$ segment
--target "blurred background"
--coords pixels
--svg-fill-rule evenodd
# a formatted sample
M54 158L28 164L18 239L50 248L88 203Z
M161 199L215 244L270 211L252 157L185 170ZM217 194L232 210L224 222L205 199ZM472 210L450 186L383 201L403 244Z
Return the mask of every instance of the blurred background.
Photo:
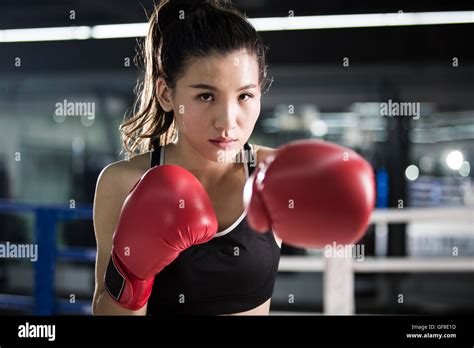
M267 46L269 67L274 83L262 100L262 112L250 142L276 147L292 140L306 138L323 139L355 149L373 165L377 179L377 211L405 210L413 213L403 221L373 222L362 242L366 259L429 260L443 261L464 260L459 269L430 269L430 263L415 271L385 269L355 273L353 287L354 313L385 313L444 314L474 312L474 190L472 166L474 162L474 54L471 41L474 36L474 2L400 1L396 2L235 0L234 4L251 18L296 16L315 16L309 22L315 27L302 30L275 29L260 32ZM145 11L152 11L154 1L30 0L17 1L3 0L0 7L0 243L37 243L41 257L36 261L11 257L0 257L0 314L89 314L94 286L95 240L90 211L98 175L104 166L121 158L118 126L134 101L134 87L140 72L133 63L138 37L131 37L117 28L111 31L115 38L60 37L61 32L41 32L36 28L77 28L117 24L146 23ZM324 313L324 270L323 266L308 272L288 268L279 271L272 303L272 313ZM342 17L335 28L317 28L325 22L316 16L370 14L390 14L402 22L410 18L409 13L437 12L439 20L451 24L401 25L387 18L380 27L351 27L350 17ZM57 104L65 101L93 105L95 114L73 117L57 115ZM283 246L282 255L314 260L322 256L322 251L297 249ZM407 107L405 115L396 114L394 106ZM430 218L418 212L435 212L445 211ZM460 11L461 24L451 11ZM10 31L30 28L34 31Z

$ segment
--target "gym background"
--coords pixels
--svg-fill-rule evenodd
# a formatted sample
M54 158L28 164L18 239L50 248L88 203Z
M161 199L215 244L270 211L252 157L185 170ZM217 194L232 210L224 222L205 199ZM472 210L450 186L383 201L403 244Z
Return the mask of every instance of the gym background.
M272 21L269 30L260 31L268 51L269 72L275 79L268 93L262 97L262 111L250 142L276 147L298 138L323 139L355 149L373 165L377 180L377 208L367 234L361 241L364 260L354 260L352 265L340 265L324 258L324 251L284 247L270 314L457 314L474 312L474 194L472 166L474 162L474 58L471 41L474 36L474 5L471 1L445 2L437 1L397 2L234 0L234 4L250 18L292 17L294 23L309 15L305 29L284 29L279 21ZM105 165L123 158L119 154L121 145L118 127L133 103L135 83L140 73L133 61L147 15L153 9L153 1L32 0L8 1L0 2L0 243L4 250L0 259L0 314L90 314L94 282L95 241L91 211L97 176ZM8 246L38 247L37 259L7 255ZM60 113L59 109L69 103L84 105L84 109ZM356 14L370 14L359 24ZM428 18L429 24L419 25Z

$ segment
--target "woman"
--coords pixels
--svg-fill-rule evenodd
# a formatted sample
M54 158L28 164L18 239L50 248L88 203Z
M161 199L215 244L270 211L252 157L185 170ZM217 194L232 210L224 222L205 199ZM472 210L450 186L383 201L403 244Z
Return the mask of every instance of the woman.
M167 315L180 314L268 314L279 260L280 239L270 231L263 234L254 233L246 222L242 196L244 185L256 165L272 154L273 149L247 143L260 113L260 99L268 83L264 45L252 25L231 5L217 1L166 1L162 1L152 14L145 46L145 77L140 90L137 111L121 125L124 148L129 155L135 155L128 160L116 162L106 167L99 176L94 205L94 223L98 249L96 267L96 286L93 303L93 314ZM217 218L218 231L209 242L191 247L155 277L153 288L146 304L138 310L123 309L107 292L103 279L109 263L114 234L124 201L135 184L151 167L170 164L182 167L194 175L208 194ZM184 302L180 289L190 289L188 296Z
M152 16L145 48L146 69L137 112L121 126L125 150L130 154L139 153L128 161L117 162L105 168L98 179L94 208L94 221L98 247L96 270L96 287L93 306L94 314L177 315L203 315L268 314L280 256L281 241L296 247L320 247L353 243L361 238L366 229L374 202L373 170L364 159L351 150L326 142L303 140L286 144L276 150L247 143L260 112L260 98L267 84L265 49L255 30L246 19L228 4L215 1L162 1Z

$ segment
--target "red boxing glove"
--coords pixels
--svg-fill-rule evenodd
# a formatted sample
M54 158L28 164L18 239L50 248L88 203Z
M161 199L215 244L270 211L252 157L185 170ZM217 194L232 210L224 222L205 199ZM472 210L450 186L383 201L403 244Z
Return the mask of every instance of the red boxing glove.
M205 190L195 176L182 167L170 165L161 165L147 171L132 189L124 203L113 239L112 256L105 275L105 284L108 292L122 307L134 310L142 308L147 302L151 292L154 280L154 276L178 257L179 253L193 245L204 243L213 238L218 228L218 222L211 202Z
M320 248L333 243L342 244L351 244L357 242L365 233L375 202L375 187L373 171L369 163L352 150L332 143L310 140L301 140L292 142L279 148L274 155L267 158L255 171L246 183L244 190L244 204L246 208L248 222L253 229L259 232L264 232L272 229L286 244L298 247Z

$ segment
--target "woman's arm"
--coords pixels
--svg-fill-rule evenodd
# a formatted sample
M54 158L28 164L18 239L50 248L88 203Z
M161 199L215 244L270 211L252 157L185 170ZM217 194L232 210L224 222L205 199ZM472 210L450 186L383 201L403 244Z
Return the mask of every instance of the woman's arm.
M111 254L113 234L121 211L122 206L128 192L132 187L134 183L130 178L126 177L126 166L131 163L122 161L107 166L100 174L97 183L94 201L93 215L95 232L97 244L97 250L95 276L95 290L93 300L93 315L146 315L147 305L136 311L129 310L123 308L114 301L106 291L104 283L104 276Z
M259 145L254 144L254 146L256 153L256 157L257 165L262 162L268 157L273 155L276 153L276 149ZM274 232L273 234L277 244L281 248L282 243L282 239L278 237Z

